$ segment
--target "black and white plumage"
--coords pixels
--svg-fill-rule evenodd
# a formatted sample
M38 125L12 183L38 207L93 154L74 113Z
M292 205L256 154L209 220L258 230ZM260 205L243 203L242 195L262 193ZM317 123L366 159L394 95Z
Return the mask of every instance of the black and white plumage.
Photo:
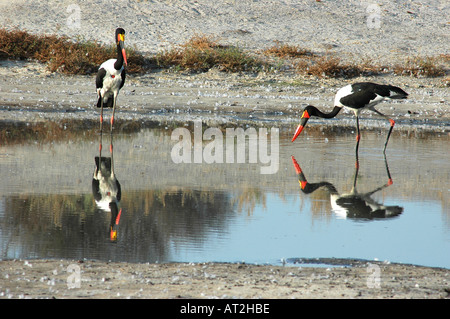
M117 239L117 227L119 223L122 211L122 209L119 209L119 204L121 200L121 186L114 173L112 166L112 157L101 157L95 156L95 163L96 167L92 179L92 191L97 207L102 211L111 213L110 232L110 239L114 241Z
M110 232L110 239L114 241L117 239L117 228L121 217L122 209L119 208L121 199L121 185L116 176L114 168L113 148L112 139L110 146L110 157L102 156L102 133L100 133L99 156L95 156L95 169L92 178L92 191L97 207L102 211L111 213Z
M298 181L300 186L301 191L305 194L310 194L320 188L326 189L330 196L330 203L333 211L338 217L362 220L369 220L398 217L403 212L403 208L395 205L388 206L373 200L372 195L377 192L392 185L393 183L386 160L385 158L386 169L388 177L388 182L385 184L369 192L364 193L360 193L356 190L356 186L359 168L359 165L356 166L352 190L346 194L340 194L334 185L326 181L315 183L309 183L306 178L296 159L292 156L291 158L298 177Z
M112 108L111 125L111 131L113 126L117 97L121 88L124 86L126 75L125 67L127 63L126 55L124 47L125 30L121 28L117 28L115 34L115 39L117 46L117 59L110 59L101 64L98 71L96 79L96 85L98 98L97 107L101 108L100 123L100 127L102 130L103 118L103 108L105 107Z
M359 120L359 113L364 109L368 109L380 115L389 120L391 126L387 137L384 149L385 151L391 133L396 121L391 119L374 108L374 106L386 99L406 99L408 94L400 88L390 85L384 85L367 82L361 82L348 85L338 90L335 96L334 107L330 113L323 113L315 107L311 105L307 106L302 113L301 122L293 136L292 142L296 139L303 129L311 116L315 116L323 118L334 118L340 111L344 107L351 109L355 113L357 125L357 138L358 144L360 139Z

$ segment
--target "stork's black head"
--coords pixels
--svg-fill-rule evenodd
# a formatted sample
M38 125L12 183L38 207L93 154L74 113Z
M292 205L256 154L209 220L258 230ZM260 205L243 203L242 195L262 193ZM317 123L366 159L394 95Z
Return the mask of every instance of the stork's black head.
M123 28L117 28L116 31L115 39L117 42L119 38L117 37L120 35L122 35L122 39L120 40L124 41L125 31Z
M119 47L120 46L122 50L123 49L125 37L125 30L122 28L117 28L115 34L115 41Z

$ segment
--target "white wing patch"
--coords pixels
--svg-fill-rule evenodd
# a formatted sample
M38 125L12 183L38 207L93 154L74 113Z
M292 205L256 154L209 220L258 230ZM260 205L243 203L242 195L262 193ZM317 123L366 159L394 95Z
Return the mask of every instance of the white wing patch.
M339 90L338 91L335 96L335 100L334 105L340 107L344 107L344 106L340 101L341 98L349 95L353 92L351 84L346 86L345 86Z
M386 98L380 95L376 94L376 98L372 100L371 99L368 105L370 107L375 105L381 102Z

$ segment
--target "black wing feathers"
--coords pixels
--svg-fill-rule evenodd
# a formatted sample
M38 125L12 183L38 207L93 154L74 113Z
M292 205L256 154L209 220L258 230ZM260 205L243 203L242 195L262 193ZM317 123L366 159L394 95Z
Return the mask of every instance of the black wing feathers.
M405 99L408 95L406 92L399 88L391 85L382 85L369 82L362 82L360 83L356 83L352 85L353 93L340 99L340 101L342 104L352 108L361 108L375 100L377 96L393 99Z
M100 68L97 73L96 82L96 88L98 89L103 87L103 80L106 75L106 70L104 68Z
M124 85L126 76L126 72L125 68L124 68L121 73L121 77L122 81L119 89L123 89L122 88Z
M355 108L356 109L364 107L366 105L376 98L377 95L373 92L369 91L358 91L356 92L351 94L340 99L340 101L342 104L351 108Z

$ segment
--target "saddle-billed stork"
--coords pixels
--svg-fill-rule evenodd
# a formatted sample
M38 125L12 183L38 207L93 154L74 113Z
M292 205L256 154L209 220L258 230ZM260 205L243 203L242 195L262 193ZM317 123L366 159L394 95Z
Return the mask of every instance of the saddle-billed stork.
M357 130L357 146L358 148L360 138L359 119L359 113L366 108L386 118L390 123L390 129L388 133L384 148L384 152L385 152L391 133L395 124L394 120L383 114L374 108L375 105L386 99L406 99L408 95L405 91L398 87L390 85L384 85L368 82L360 82L358 83L350 84L338 90L335 96L334 107L330 113L323 113L315 107L309 104L303 111L301 118L301 122L297 128L292 139L292 143L296 139L303 129L311 116L315 116L326 119L335 117L340 111L344 107L351 109L355 113Z
M403 208L395 205L389 206L383 204L376 201L372 198L373 194L393 184L386 158L385 156L385 162L388 179L387 183L368 192L364 193L359 193L356 189L357 180L359 169L359 165L356 165L352 189L350 193L346 194L340 194L334 185L326 181L315 183L309 183L306 178L300 166L294 157L291 156L292 161L296 172L298 176L298 180L302 193L309 194L320 188L326 189L330 196L330 203L333 210L339 217L361 220L369 220L395 217L399 215L403 212Z
M117 240L117 230L122 212L122 208L119 208L121 199L121 185L116 176L114 168L113 147L112 136L111 134L110 151L110 157L102 156L102 131L100 133L99 156L95 156L95 168L92 179L92 191L97 207L102 211L111 213L110 232L110 238L113 242Z
M97 107L101 108L100 123L100 130L102 130L103 120L103 107L112 108L111 125L111 133L112 131L117 97L120 90L124 85L126 74L125 66L127 66L127 60L124 46L125 30L121 28L117 28L115 32L115 41L117 45L117 59L110 59L101 64L98 71L96 79L96 85L98 98Z

